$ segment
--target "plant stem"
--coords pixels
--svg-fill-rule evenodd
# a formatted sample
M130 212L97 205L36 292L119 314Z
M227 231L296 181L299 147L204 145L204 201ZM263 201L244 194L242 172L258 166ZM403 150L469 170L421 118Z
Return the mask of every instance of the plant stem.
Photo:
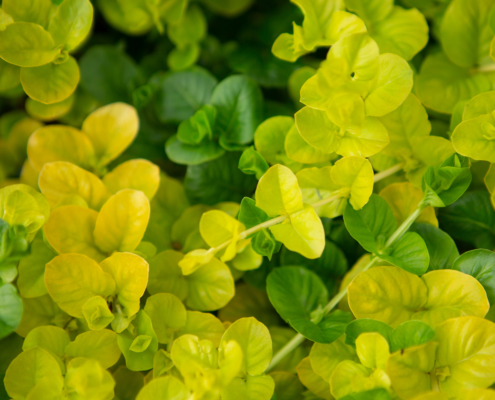
M262 230L263 229L276 225L283 222L290 217L287 215L283 215L264 222L248 229L240 233L237 240L241 240L246 238L252 234ZM400 163L386 170L374 175L374 182L381 180L401 170L403 163ZM341 194L334 194L334 195L311 204L311 207L315 208L320 207L338 199L341 198ZM216 253L221 250L227 247L233 241L230 239L225 242L214 248L210 248L209 251Z
M414 212L410 214L408 218L404 221L390 237L386 243L383 250L385 250L392 245L405 233L414 222L425 207L420 204ZM274 368L278 362L295 349L300 344L305 340L304 336L298 333L281 349L275 354L269 366L266 370L267 373ZM347 293L348 287L346 287L331 299L324 309L326 315L337 306L337 305L344 297ZM379 255L372 259L360 272L360 273L365 271L372 267L376 262L380 260Z

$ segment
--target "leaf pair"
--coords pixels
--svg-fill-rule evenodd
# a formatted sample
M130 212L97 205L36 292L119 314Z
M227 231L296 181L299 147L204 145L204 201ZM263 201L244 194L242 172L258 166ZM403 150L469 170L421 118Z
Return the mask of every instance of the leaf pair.
M45 236L52 247L60 254L74 253L83 254L99 262L103 260L106 254L110 254L115 251L126 252L134 251L141 242L147 226L150 214L149 202L143 192L129 189L125 189L118 192L107 200L99 212L77 205L71 205L60 207L53 211L44 229Z
M358 318L370 318L378 320L394 327L412 319L423 321L434 327L448 319L465 315L470 316L484 317L490 307L484 287L476 279L459 271L449 270L438 270L429 272L420 278L399 268L381 266L372 268L357 275L348 288L348 297L349 305L354 315Z
M104 369L97 359L77 357L68 363L66 371L62 372L59 364L50 352L39 346L30 348L22 353L10 364L5 377L5 388L10 397L16 400L31 400L43 398L61 398L66 391L76 393L76 399L84 399L79 393L91 393L93 398L102 400L113 396L115 383L110 373ZM69 346L77 343L73 342Z
M81 130L62 125L50 125L37 130L29 139L27 150L30 162L37 171L41 171L44 164L57 161L66 161L87 170L93 171L100 175L104 174L106 165L116 158L132 143L138 132L139 122L136 111L133 107L123 103L115 103L100 108L90 114L84 121Z
M56 7L49 1L22 0L22 5L12 0L5 2L2 7L3 12L11 17L9 22L0 33L0 50L1 64L8 63L18 67L8 67L16 83L21 83L25 92L33 99L41 103L48 104L61 102L70 96L74 91L79 81L79 68L75 59L69 56L69 52L75 49L82 42L89 32L93 17L93 8L90 2L86 0L69 0Z
M82 254L63 254L56 257L46 265L45 282L48 292L61 309L76 318L85 318L91 330L101 330L111 322L114 330L120 332L126 329L133 317L140 310L140 298L145 292L148 281L148 263L139 256L129 253L115 253L110 257L104 260L99 264ZM111 302L113 307L108 308Z

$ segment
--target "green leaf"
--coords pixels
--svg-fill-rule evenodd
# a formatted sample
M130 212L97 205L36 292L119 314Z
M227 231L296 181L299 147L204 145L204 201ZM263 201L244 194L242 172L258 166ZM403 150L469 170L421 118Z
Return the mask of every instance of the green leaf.
M245 225L246 229L249 229L266 221L270 219L266 213L261 209L256 206L256 201L248 197L242 199L238 216L238 220Z
M118 334L117 343L125 358L127 368L133 371L145 371L153 368L153 361L154 355L158 350L158 344L157 337L154 331L150 317L142 310L137 313L136 319L132 323L134 327L134 335L128 330ZM145 337L149 338L147 345L142 344L141 346L136 347L138 342L140 341L140 337Z
M257 233L256 233L251 242L252 249L258 254L262 256L266 256L271 261L273 254L279 251L281 247L281 243L276 240L271 232L266 229L264 229Z
M368 251L377 255L381 248L385 245L386 241L397 228L397 224L392 210L386 201L378 195L372 194L368 203L360 210L356 210L352 207L347 206L344 213L344 219L345 225L350 234L354 238Z
M482 284L487 294L490 304L495 304L495 254L491 251L479 249L466 252L456 259L452 267L454 269L474 277Z
M136 400L151 400L161 398L168 398L176 400L185 400L187 397L187 390L181 380L173 376L166 376L164 377L160 377L151 381L141 389L136 398Z
M69 51L75 48L82 42L89 32L93 18L93 8L91 4L88 0L68 0L62 2L57 8L55 14L51 20L48 29L57 47L63 45L63 49Z
M144 385L144 376L140 372L130 371L126 367L122 366L117 369L113 375L116 383L115 392L115 397L119 400L135 400L140 390Z
M187 317L186 310L181 301L175 296L169 293L160 293L149 297L146 302L144 309L146 313L150 318L159 343L164 343L166 344L171 342L175 332L185 327Z
M209 105L204 105L189 119L181 122L178 129L177 138L182 142L186 144L196 145L201 143L207 136L210 140L213 139L213 132L216 116L216 108Z
M215 142L207 140L195 145L184 143L176 136L172 136L167 140L165 149L168 157L175 163L185 165L196 165L205 163L216 159L222 156L225 152L225 150Z
M455 259L459 256L459 252L455 243L449 235L443 231L428 223L414 223L410 229L410 231L418 233L425 242L428 249L429 257L430 260L428 270L450 269L454 263Z
M217 81L210 73L205 70L198 68L191 70L171 73L165 75L159 79L156 85L156 97L154 105L156 114L159 120L164 123L171 122L181 122L191 117L204 105L208 104Z
M421 67L421 69L416 81L416 93L425 106L439 112L446 113L452 113L457 103L464 100L468 100L480 93L491 90L491 84L487 76L483 74L471 72L469 69L463 68L451 62L443 52L439 52L427 56Z
M220 136L220 144L226 149L225 145L243 145L253 141L254 133L261 121L262 115L262 94L257 84L251 79L244 76L231 76L218 84L212 92L210 103L217 108L216 130Z
M418 346L426 343L434 339L435 335L435 331L427 324L422 321L408 321L403 323L394 329L390 336L390 350L392 353L401 349L405 349L409 347Z
M9 63L23 67L35 67L44 65L53 61L60 52L49 33L39 25L29 22L16 22L6 26L4 30L0 31L0 57Z
M377 320L364 318L360 319L353 320L346 328L345 335L345 343L354 347L355 347L355 343L360 334L364 333L373 332L379 333L383 337L389 342L393 333L393 329L385 323Z
M391 400L392 398L388 391L385 389L374 389L368 391L352 394L350 394L340 398L342 400Z
M429 167L426 172L423 178L423 191L425 195L424 203L436 207L444 207L453 203L462 196L469 186L471 182L472 178L471 172L469 166L469 162L467 158L454 154L437 167Z
M444 209L439 213L439 218L442 228L454 238L460 240L473 244L477 247L491 250L495 248L495 212L490 202L490 195L484 191L476 191L466 193L456 202Z
M472 1L468 0L454 0L447 9L443 18L440 30L440 39L444 50L448 57L457 65L468 68L493 62L489 56L489 50L491 41L493 37L493 33L490 28L489 23L490 14L493 7L493 3L479 0Z
M255 177L244 174L238 169L239 153L228 153L223 156L215 160L195 166L189 166L185 177L184 186L191 203L198 204L198 203L212 205L224 201L233 201L240 202L244 196L251 196L256 184Z
M131 97L133 89L139 87L139 72L134 62L129 56L119 49L113 46L103 45L98 45L90 48L80 60L81 76L81 86L99 101L104 104L122 101L131 102Z
M274 270L267 279L267 290L270 300L277 311L282 317L287 322L297 331L309 339L319 343L331 343L342 335L351 319L348 313L337 312L324 316L323 309L328 300L328 293L326 287L317 275L303 267L282 267Z
M423 274L427 271L429 264L429 256L428 249L424 240L416 232L407 232L387 250L387 254L379 254L378 257L409 272L419 276Z
M51 63L32 68L22 68L20 78L24 90L31 98L45 104L51 104L61 102L70 96L75 90L79 82L80 76L79 68L76 61L73 57L69 56L67 60L61 64Z
M253 175L259 180L263 174L267 171L269 167L267 163L260 153L255 150L253 146L252 146L243 151L239 161L239 169L246 174Z
M6 91L14 88L20 84L20 67L16 66L12 64L8 63L2 59L0 59L0 92Z
M10 334L19 326L23 312L23 303L15 287L9 283L0 284L0 339Z

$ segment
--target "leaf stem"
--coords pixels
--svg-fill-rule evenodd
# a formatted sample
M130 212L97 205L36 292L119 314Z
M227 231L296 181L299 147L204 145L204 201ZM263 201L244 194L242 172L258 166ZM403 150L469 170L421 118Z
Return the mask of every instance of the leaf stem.
M420 204L396 230L385 244L384 249L385 250L392 245L407 231L424 209L425 208ZM269 366L266 370L267 373L274 368L278 362L295 349L300 344L305 340L304 336L298 333L281 349L275 354ZM347 294L348 286L347 286L331 299L324 309L325 315L332 311L343 298ZM376 262L380 260L379 256L377 256L370 260L370 261L360 272L360 273L365 271L372 267Z
M403 168L404 164L405 163L399 163L389 168L374 175L374 182L377 182L390 176L399 171Z

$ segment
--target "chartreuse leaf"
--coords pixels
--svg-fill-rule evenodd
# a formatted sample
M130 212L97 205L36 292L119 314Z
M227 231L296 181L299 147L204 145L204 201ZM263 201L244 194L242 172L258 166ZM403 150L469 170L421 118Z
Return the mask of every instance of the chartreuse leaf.
M82 357L97 360L104 369L107 369L116 364L120 357L121 353L117 343L117 335L115 332L105 329L97 331L90 331L79 334L74 341L68 344L65 348L65 354L71 358Z
M423 193L421 189L407 182L401 182L399 183L393 183L385 187L379 194L390 206L396 219L398 225L402 224L416 209L423 198ZM438 227L438 221L433 207L426 207L420 214L416 220L417 223L425 223L430 224L435 227Z
M216 247L231 239L232 240L221 257L221 260L225 262L233 259L239 250L246 246L247 242L246 240L238 241L238 235L245 230L244 225L223 211L217 210L211 210L203 214L200 221L200 231L201 235L209 247Z
M180 300L172 294L168 293L160 293L152 296L147 299L144 309L146 313L150 318L159 343L172 343L175 332L185 327L187 318L186 309Z
M328 293L324 284L316 274L302 267L284 267L275 269L269 276L267 280L267 291L271 302L279 314L297 331L313 341L320 343L331 343L343 334L346 326L351 320L351 315L338 311L326 316L323 309L328 301Z
M24 90L31 98L44 104L51 104L61 102L70 96L75 90L79 82L80 76L80 72L76 60L69 55L65 62L60 64L56 63L49 63L44 65L31 68L21 68L20 80Z
M60 368L65 372L65 365L62 364L62 359L64 358L66 346L70 344L70 339L66 331L58 327L52 326L40 326L29 332L25 339L22 348L24 352L32 348L38 347L49 352L58 363L64 366Z
M140 308L140 299L145 292L148 280L148 273L149 267L147 262L142 258L134 254L128 253L119 253L115 252L111 256L100 263L102 270L114 278L116 288L115 293L117 297L118 304L122 306L124 316L128 317L137 313Z
M51 104L44 104L38 101L34 100L30 98L26 99L25 107L27 112L33 117L41 121L54 121L59 119L68 113L72 108L75 102L75 95L72 95L60 102ZM1 88L1 82L0 85Z
M108 198L109 194L107 189L103 183L98 177L74 164L67 162L60 161L58 162L46 163L41 170L38 183L41 191L46 197L53 209L61 202L73 196L78 196L92 209L98 211Z
M248 376L245 380L238 378L234 379L229 386L226 387L222 392L222 398L226 400L234 400L238 399L247 400L255 399L267 400L272 398L275 388L275 383L272 377L268 375L261 376Z
M323 152L307 143L299 133L296 126L294 124L289 131L285 139L285 148L287 156L294 161L305 164L325 162L332 159L332 155Z
M275 165L269 169L259 182L256 192L256 206L264 211L270 217L289 214L289 219L278 225L270 227L275 239L285 244L288 249L298 252L307 258L317 258L322 253L324 246L324 236L323 227L319 218L312 207L303 204L301 191L298 185L296 176L288 168L281 165Z
M136 136L138 131L139 123L138 115L134 107L124 103L113 103L100 108L90 114L84 121L82 127L82 131L90 140L93 146L98 163L98 166L103 167L122 153L132 142Z
M457 103L464 100L468 100L480 93L491 90L491 85L488 77L484 74L473 72L468 68L461 67L450 61L446 54L440 51L427 56L421 67L416 83L416 93L425 106L439 112L446 113L452 113Z
M328 382L334 370L341 361L350 360L355 362L359 361L356 352L354 348L345 344L343 335L339 339L329 344L315 343L312 347L310 354L310 358L311 366L314 372L315 373Z
M220 344L221 338L225 331L225 327L219 319L212 314L195 311L187 311L186 313L186 318L185 325L180 328L176 333L177 338L178 336L189 334L196 336L201 340L210 340L217 348Z
M46 28L48 25L54 6L52 2L48 0L34 1L36 0L22 0L18 1L14 0L5 0L2 5L3 11L11 16L16 21L30 22L38 24Z
M148 199L143 192L130 189L124 189L112 196L103 206L97 217L94 230L94 239L96 244L103 252L110 253L114 251L131 251L135 249L141 241L144 235L148 222L150 214L150 207Z
M31 254L21 259L18 265L19 275L17 281L17 286L22 296L26 298L32 298L41 296L47 293L46 287L44 281L45 265L53 259L57 254L50 247L46 245L44 241L40 239L35 239L31 246Z
M12 361L5 374L4 382L5 388L9 396L14 399L25 399L31 390L41 381L45 378L55 380L61 377L61 371L59 365L55 359L51 356L49 352L39 347L35 347L23 352Z
M107 301L100 296L92 297L84 303L81 309L84 317L88 326L92 330L100 330L104 328L109 324L114 321L115 318L108 306Z
M183 257L183 254L172 250L166 250L156 255L150 262L149 271L148 292L153 295L159 293L171 293L178 297L182 302L186 299L189 292L189 285L187 280L187 276L183 276L181 269L178 264Z
M489 23L490 15L493 5L491 2L478 1L454 0L445 12L440 30L440 37L443 48L449 58L456 64L462 67L468 68L478 65L482 65L491 62L489 55L490 43L493 37L493 33L490 28Z
M298 166L299 164L288 158L285 149L285 143L286 137L294 125L294 120L292 117L284 116L276 116L267 119L258 126L254 135L254 141L256 149L267 162L271 165L278 164L282 164L292 168Z
M101 261L106 257L96 245L93 234L98 216L97 212L81 206L70 205L57 208L52 212L48 221L44 227L44 232L47 240L54 250L60 254L73 253L83 254L97 261Z
M68 363L67 370L65 377L65 387L68 392L91 394L95 398L111 398L114 394L114 390L115 382L110 372L104 369L97 360L79 357L72 360ZM74 397L78 400L83 400L85 394Z
M93 8L91 4L88 0L69 0L61 3L57 8L55 14L51 20L47 30L51 34L56 47L63 45L64 50L69 51L77 47L87 35L91 27L93 16Z
M185 400L187 397L187 390L183 383L177 378L173 376L167 376L154 379L144 386L139 392L135 400L151 400L159 398L172 398L178 400Z
M328 381L324 380L321 376L316 374L313 369L310 361L310 357L306 357L301 361L297 367L297 374L302 383L314 394L320 398L325 398L323 399L329 400L334 399L330 392L330 389Z
M424 175L423 184L423 191L425 195L424 203L436 207L444 207L449 205L456 201L464 193L471 183L472 177L469 167L469 162L467 158L454 154L437 167L429 167Z
M387 371L395 391L401 398L414 398L417 394L431 390L432 386L431 378L429 374L433 369L435 365L435 356L438 344L437 342L431 342L399 351L392 354L389 359Z
M480 282L485 290L490 304L494 304L495 300L495 255L492 251L481 249L476 249L465 253L458 257L453 264L452 269L459 271L472 276Z
M411 319L418 319L434 327L447 319L467 315L482 317L488 312L489 304L484 289L477 280L469 276L453 270L441 270L429 272L421 278L395 267L376 267L359 274L350 285L348 291L349 306L357 318L372 318L383 322L395 327ZM400 282L399 286L392 287L391 282Z
M138 312L136 317L132 323L133 330L128 329L117 335L118 345L126 360L126 365L129 370L134 371L143 371L153 369L153 359L154 355L158 350L158 342L157 337L154 331L150 317L142 310Z
M103 182L111 193L116 193L121 190L126 189L132 189L142 191L150 202L157 192L160 184L160 170L158 166L144 159L138 159L136 160L131 160L120 164L110 172L103 177Z
M13 65L8 63L2 59L0 59L0 91L7 91L16 88L20 83L20 71L21 67ZM0 16L0 22L1 20L1 14Z
M70 315L79 318L83 318L82 307L85 302L95 296L107 297L115 293L116 287L115 282L111 275L107 273L94 261L85 255L79 254L63 254L54 258L51 262L46 265L45 278L45 282L48 292L60 308Z
M9 63L23 67L36 67L44 65L54 60L60 53L60 49L56 47L53 39L50 34L39 25L31 22L14 22L6 26L4 30L0 31L0 57Z
M305 390L302 384L298 378L294 374L282 371L278 371L270 373L270 375L273 379L275 383L275 390L274 394L275 398L285 398L288 400L294 400L298 399L302 397Z

